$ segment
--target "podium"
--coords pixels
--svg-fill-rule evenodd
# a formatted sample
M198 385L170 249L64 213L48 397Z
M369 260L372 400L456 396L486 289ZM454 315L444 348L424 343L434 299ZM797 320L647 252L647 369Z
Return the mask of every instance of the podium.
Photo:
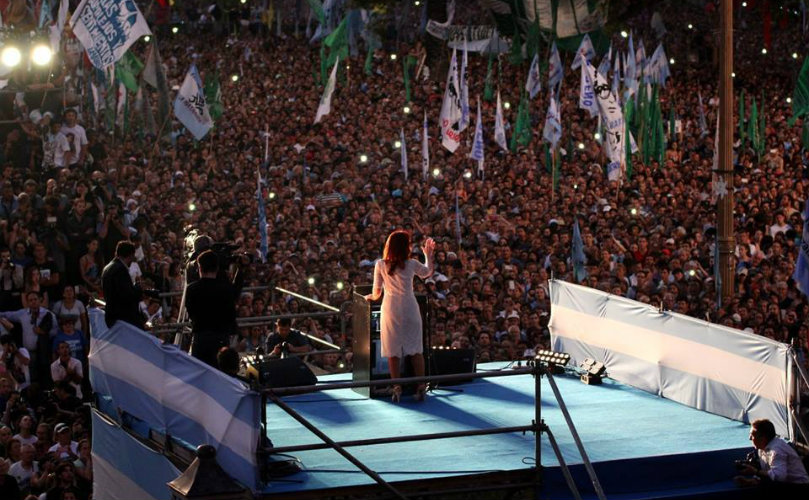
M364 296L371 293L372 285L359 285L354 288L352 303L352 325L353 339L352 343L353 357L353 382L362 382L390 379L387 359L381 356L380 322L381 308L381 300L374 303L365 300ZM422 322L422 333L423 351L425 359L425 368L430 366L429 358L430 354L429 342L430 338L429 325L429 303L426 295L415 295L419 306ZM365 397L386 397L385 387L358 387L353 390ZM415 376L407 357L401 361L402 377ZM402 391L406 394L415 392L415 387L404 386Z

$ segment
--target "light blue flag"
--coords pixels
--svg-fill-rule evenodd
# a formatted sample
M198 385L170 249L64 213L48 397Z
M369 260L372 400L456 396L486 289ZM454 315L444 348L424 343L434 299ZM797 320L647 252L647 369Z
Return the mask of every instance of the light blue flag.
M555 40L552 45L551 53L549 59L548 82L550 90L552 88L557 95L559 92L559 86L563 80L564 72L557 46Z
M465 130L468 126L470 122L469 96L468 81L468 52L466 39L464 39L464 48L462 58L460 74L460 88L461 110L461 119L459 125L459 132Z
M174 114L187 130L193 135L196 140L202 139L213 126L213 121L210 115L209 108L205 98L203 85L199 74L195 65L192 65L188 72L178 93L174 103Z
M70 22L73 32L85 49L89 59L96 68L103 69L118 61L135 41L146 35L152 35L149 26L134 1L108 0L82 0L71 17Z
M808 198L803 214L803 229L799 249L799 253L793 276L792 276L796 283L797 288L805 295L809 296L809 200Z
M483 179L484 171L484 149L483 132L480 107L480 101L478 98L477 109L477 116L472 148L469 156L478 162L478 175Z
M534 99L541 89L540 69L538 57L538 54L535 54L530 67L525 87L526 93L527 91L531 99Z
M648 81L665 86L667 80L670 76L670 71L668 59L662 44L659 44L648 63L646 70L648 74Z
M620 73L621 65L621 61L620 52L617 52L614 62L613 70L612 85L612 91L615 95L619 95L621 76L621 71Z
M574 276L576 283L580 283L582 280L586 279L588 274L586 268L586 257L584 251L584 246L581 235L578 222L578 218L574 220L573 235L571 245L571 260L574 272Z
M48 0L43 0L41 7L39 19L38 24L38 29L41 29L45 26L53 22L50 5Z
M705 137L708 133L704 107L703 100L701 96L701 92L698 92L699 112L699 124L701 132L701 137Z
M268 246L267 223L264 199L262 185L262 180L260 170L257 169L257 187L256 194L258 205L258 227L260 238L260 253L262 262L265 262L268 251Z
M624 85L629 91L629 95L638 91L637 74L637 66L635 58L635 53L633 35L630 33L628 49L624 62Z
M562 132L560 110L554 94L552 92L549 102L549 106L543 131L543 139L550 143L555 148L561 138Z
M596 53L589 35L585 34L578 48L570 69L576 69L586 61L591 61L595 57Z
M647 84L650 80L650 77L648 73L646 51L642 39L638 43L635 55L635 61L637 66L637 70L643 77L643 82Z
M607 54L605 55L597 69L598 73L602 75L606 79L608 79L608 75L611 68L612 49L612 45L611 43Z

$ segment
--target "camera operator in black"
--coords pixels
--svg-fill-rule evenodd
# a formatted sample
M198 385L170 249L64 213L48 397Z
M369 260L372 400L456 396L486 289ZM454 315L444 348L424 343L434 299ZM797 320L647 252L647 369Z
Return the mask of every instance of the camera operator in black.
M139 309L139 305L142 295L141 287L133 284L129 271L130 266L135 254L135 245L128 241L119 241L116 247L116 258L106 265L102 273L102 285L106 302L105 315L105 321L108 327L112 327L116 320L123 320L141 329L144 329L144 318Z
M186 284L190 284L198 280L201 274L198 266L197 259L202 252L210 250L218 257L218 269L216 278L224 282L228 282L233 285L234 299L237 299L243 287L244 281L244 275L241 264L249 264L246 254L232 254L239 246L226 243L214 242L208 235L200 235L195 238L193 242L193 252L186 267ZM236 269L234 275L231 279L228 273L228 268L231 263L236 263Z
M236 316L236 306L235 302L236 292L232 284L218 278L219 264L219 258L213 251L207 250L201 253L197 259L197 264L200 271L200 278L186 287L186 308L193 325L192 355L213 367L218 367L216 357L220 348L228 345L229 335L237 333Z
M271 356L280 357L284 357L288 354L293 353L305 353L311 351L312 347L308 338L299 331L291 328L291 320L288 318L279 318L276 324L277 330L267 338L267 351Z

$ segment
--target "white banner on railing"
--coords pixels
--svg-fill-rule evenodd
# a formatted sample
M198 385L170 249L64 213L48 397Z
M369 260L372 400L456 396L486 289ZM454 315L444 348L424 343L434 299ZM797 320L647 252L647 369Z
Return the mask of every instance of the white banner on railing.
M763 337L667 311L661 312L655 307L593 289L552 279L550 283L551 311L550 327L553 349L571 354L571 363L580 364L586 357L603 362L610 377L618 381L695 408L745 422L760 418L770 418L780 435L790 438L788 408L790 369L789 346Z

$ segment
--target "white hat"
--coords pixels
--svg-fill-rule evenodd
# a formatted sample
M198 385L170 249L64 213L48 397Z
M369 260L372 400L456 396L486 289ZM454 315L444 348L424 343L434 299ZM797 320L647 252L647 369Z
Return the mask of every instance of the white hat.
M516 312L518 311L513 311L507 316L507 319L517 318L518 320L520 317L519 313Z

